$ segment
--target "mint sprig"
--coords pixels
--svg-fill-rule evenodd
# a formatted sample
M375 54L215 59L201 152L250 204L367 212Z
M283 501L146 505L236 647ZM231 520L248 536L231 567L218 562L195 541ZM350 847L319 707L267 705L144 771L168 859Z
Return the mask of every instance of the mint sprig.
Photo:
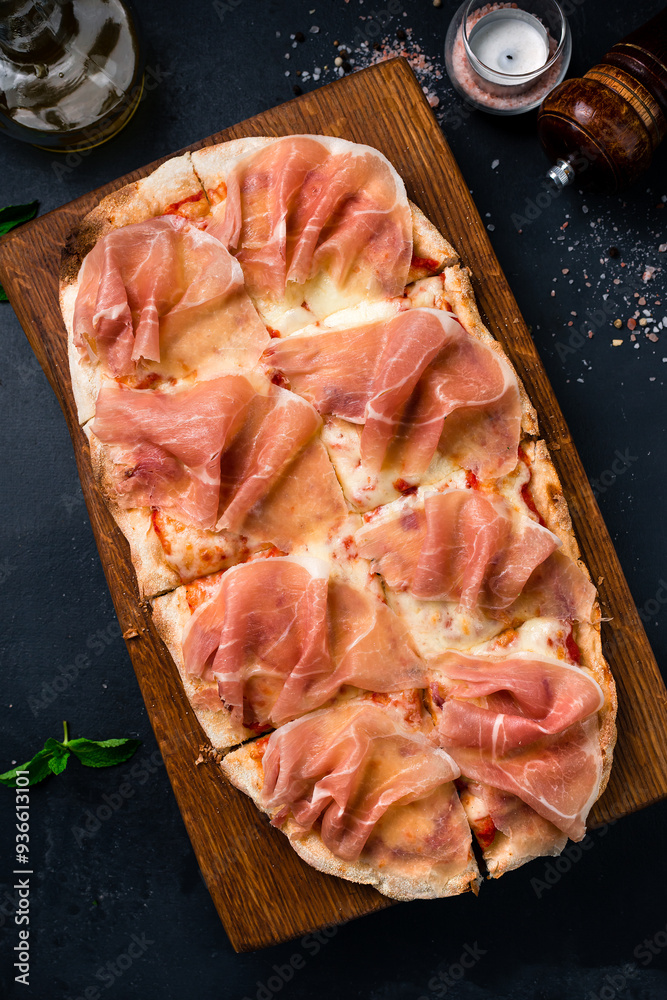
M0 236L3 236L18 226L32 219L37 215L39 204L36 200L33 202L21 205L11 205L0 209ZM0 301L8 301L6 294L0 284Z
M31 760L0 775L0 783L8 787L17 788L17 771L28 771L28 785L34 785L51 774L60 774L66 767L71 753L83 764L90 767L108 767L124 762L134 754L140 745L140 741L132 738L112 739L97 741L80 738L70 740L67 722L63 722L64 738L60 741L50 738L46 740L44 748L36 753Z

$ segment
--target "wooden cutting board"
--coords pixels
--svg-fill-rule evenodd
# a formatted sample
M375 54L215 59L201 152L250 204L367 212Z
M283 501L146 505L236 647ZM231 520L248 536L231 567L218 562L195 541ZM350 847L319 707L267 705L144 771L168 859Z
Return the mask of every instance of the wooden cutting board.
M185 697L173 662L155 631L148 608L140 603L127 544L94 487L86 439L78 425L69 376L66 335L58 307L57 286L61 248L69 232L105 194L154 170L159 160L29 223L0 241L0 279L63 409L72 437L83 490L108 583L153 727L182 814L207 885L234 949L244 951L266 946L388 906L391 902L374 890L322 874L305 865L244 795L229 785L213 764L193 765L205 739ZM621 817L667 795L667 693L606 528L550 384L461 173L406 60L397 59L354 74L208 138L189 149L244 136L320 133L368 143L380 149L400 171L411 197L450 240L473 273L476 296L489 327L504 348L527 387L569 502L583 555L598 586L605 624L603 634L605 649L615 675L619 697L619 738L609 787L592 812L593 825Z

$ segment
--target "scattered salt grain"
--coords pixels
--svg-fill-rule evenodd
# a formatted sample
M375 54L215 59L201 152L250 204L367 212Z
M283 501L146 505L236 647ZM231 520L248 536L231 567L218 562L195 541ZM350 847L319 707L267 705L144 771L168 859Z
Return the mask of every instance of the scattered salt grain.
M499 165L499 159L495 159L492 161L491 168L492 170L496 169Z

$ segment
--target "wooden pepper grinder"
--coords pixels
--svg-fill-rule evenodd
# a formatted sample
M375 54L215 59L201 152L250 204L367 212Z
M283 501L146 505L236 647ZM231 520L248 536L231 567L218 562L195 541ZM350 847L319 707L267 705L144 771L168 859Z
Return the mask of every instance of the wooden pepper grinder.
M667 7L662 12L614 46L583 78L566 80L554 89L543 102L538 115L538 133L547 152L555 164L547 174L560 189L576 180L583 186L614 192L630 184L649 166L654 151L667 132Z

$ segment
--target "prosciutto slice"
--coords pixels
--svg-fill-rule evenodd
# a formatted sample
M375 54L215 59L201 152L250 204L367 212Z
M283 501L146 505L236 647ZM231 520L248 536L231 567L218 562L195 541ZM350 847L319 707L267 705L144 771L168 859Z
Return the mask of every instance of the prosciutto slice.
M543 856L558 856L566 845L567 835L542 817L515 795L466 778L459 778L456 783L461 795L461 800L476 838L482 850L487 851L485 858L491 876L495 877L532 858ZM492 844L498 832L510 840L509 851L501 844ZM499 873L498 852L502 859Z
M533 520L518 513L501 497L487 496L476 490L452 489L426 495L423 506L404 506L390 516L378 518L363 526L355 535L360 555L371 560L391 588L409 591L414 597L425 600L457 601L460 607L468 611L480 607L491 612L505 609L517 598L531 574L560 544L556 536Z
M513 794L571 838L579 841L585 834L585 818L598 793L601 772L597 714L605 700L599 685L584 671L559 661L525 655L502 659L447 652L431 664L444 680L447 693L436 698L438 742L456 761L465 776Z
M444 862L459 870L467 864L471 834L451 781L460 773L449 755L432 747L425 737L402 726L394 714L368 702L353 702L306 716L280 728L271 735L263 758L264 780L261 798L264 808L278 811L272 821L279 824L289 811L305 833L320 820L322 842L338 857L349 862L359 859L377 826L413 803L423 803L422 822L410 829L412 852L425 854L431 863Z
M216 528L240 532L247 516L259 503L267 497L278 480L321 426L321 420L314 408L299 396L273 385L267 395L256 393L249 407L241 430L229 449L224 454L221 467L221 513Z
M184 631L183 648L186 671L205 680L217 680L222 701L243 724L258 727L277 724L325 704L347 684L382 693L426 685L424 669L403 623L371 592L328 579L328 567L317 559L275 558L252 561L227 571L214 597L196 611Z
M264 500L322 423L314 408L296 395L276 386L266 386L266 392L258 392L244 375L228 375L173 392L133 389L108 379L102 386L91 428L97 437L114 448L115 471L113 484L117 501L124 507L150 506L169 511L188 524L207 529L240 531L248 515Z
M84 260L79 275L79 288L73 314L74 342L82 355L90 360L99 360L111 376L134 375L138 362L155 362L173 376L183 375L207 361L206 355L215 355L231 365L251 365L256 361L269 338L244 289L243 274L238 262L215 239L179 216L168 215L120 228L101 238Z
M294 546L319 539L328 541L350 516L344 495L322 441L316 436L305 446L264 499L250 511L243 524L243 534L252 542L270 542L287 554Z
M508 616L525 618L549 617L572 621L592 622L596 595L596 590L589 578L575 562L559 551L555 551L533 571L522 593L508 610Z
M221 454L237 434L255 391L245 376L229 375L171 393L134 389L112 380L104 381L98 397L95 417L90 426L97 439L114 447L113 491L120 505L127 508L146 506L171 511L183 521L211 529L216 523L220 494L220 466Z
M439 450L482 478L502 476L516 466L521 417L521 408L517 381L508 364L487 345L470 336L453 316L440 310L413 309L398 314L389 321L348 330L328 332L273 341L262 355L265 365L286 375L292 388L311 402L323 414L330 414L364 426L361 436L361 463L370 476L377 476L384 464L395 465L406 479L419 480Z
M226 178L226 197L222 219L209 225L208 230L236 255L252 295L281 299L289 284L302 285L320 272L325 272L334 285L347 288L353 301L369 295L392 296L403 294L411 259L412 227L410 208L402 181L389 162L375 149L337 139L304 135L282 138L241 159Z

